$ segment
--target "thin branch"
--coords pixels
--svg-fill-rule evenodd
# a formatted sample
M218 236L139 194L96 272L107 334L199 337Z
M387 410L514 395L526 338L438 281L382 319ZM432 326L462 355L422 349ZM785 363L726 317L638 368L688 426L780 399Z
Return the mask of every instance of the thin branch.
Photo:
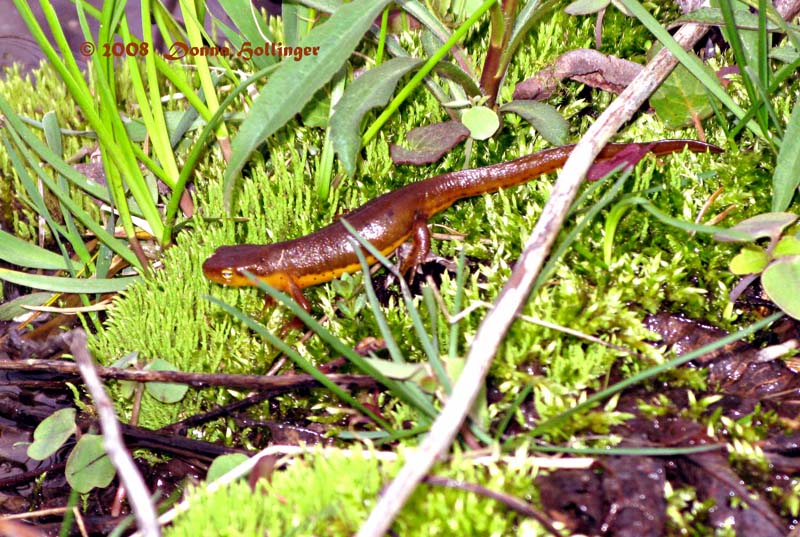
M135 515L139 529L146 537L160 537L161 533L155 509L150 497L150 493L132 458L124 445L120 425L115 414L112 402L106 393L101 381L94 368L93 362L86 345L86 333L82 330L74 330L70 339L70 350L78 365L88 391L92 395L101 425L106 451L128 493L128 497Z
M288 375L251 375L190 373L175 371L138 370L95 366L96 373L100 378L139 382L158 382L183 384L197 388L216 386L231 388L258 390L272 390L281 393L293 390L320 386L319 382L308 374ZM80 376L79 365L63 360L27 359L23 360L0 360L0 371L44 372ZM373 378L366 375L332 374L327 376L336 384L360 388L374 388L380 385ZM13 380L7 382L13 385Z

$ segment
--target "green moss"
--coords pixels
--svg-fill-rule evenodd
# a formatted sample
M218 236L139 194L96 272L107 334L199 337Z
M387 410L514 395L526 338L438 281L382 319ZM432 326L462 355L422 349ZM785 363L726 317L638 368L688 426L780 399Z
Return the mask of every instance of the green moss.
M270 483L261 482L254 493L247 482L240 480L212 494L196 489L189 496L191 507L189 514L179 515L172 526L165 529L165 536L176 537L202 534L247 536L270 535L354 535L367 516L381 488L399 468L399 462L380 463L357 452L350 453L329 450L311 454L301 459L294 459L287 469L272 474ZM521 535L541 529L535 522L517 517L498 502L475 493L436 486L422 485L412 496L393 526L393 530L401 535ZM456 456L452 461L434 470L435 475L527 498L532 494L531 481L538 472L531 459L520 458L503 462L493 461L482 464Z

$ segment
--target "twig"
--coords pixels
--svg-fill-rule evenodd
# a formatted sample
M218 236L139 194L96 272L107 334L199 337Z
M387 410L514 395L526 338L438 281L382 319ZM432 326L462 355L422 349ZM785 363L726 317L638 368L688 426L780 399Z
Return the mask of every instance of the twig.
M121 430L112 405L94 368L93 362L86 345L86 333L81 330L74 330L70 339L70 350L78 365L85 384L94 401L100 422L104 439L104 446L108 455L128 493L128 497L135 515L139 529L146 537L160 537L161 533L158 523L155 509L150 499L150 493L132 458L126 449L123 442Z
M95 366L96 373L100 378L140 382L155 382L184 384L197 388L216 386L256 390L272 390L281 393L292 390L319 386L319 382L308 374L288 375L248 375L205 373L190 373L175 371L138 370ZM76 364L62 360L27 359L23 360L0 360L0 371L46 372L78 376L81 372ZM380 386L373 378L365 375L332 374L327 376L336 384L361 388L374 388ZM13 385L13 380L6 382Z
M651 61L587 131L568 159L553 188L549 199L527 243L524 251L496 302L496 306L481 323L467 357L464 369L453 389L451 396L416 453L411 456L387 489L358 533L358 537L379 537L388 531L394 519L422 478L429 472L435 461L448 450L484 382L493 358L513 320L526 301L587 171L602 148L614 134L639 108L678 63L665 47ZM691 24L682 27L674 37L685 48L692 46L706 31L697 25Z

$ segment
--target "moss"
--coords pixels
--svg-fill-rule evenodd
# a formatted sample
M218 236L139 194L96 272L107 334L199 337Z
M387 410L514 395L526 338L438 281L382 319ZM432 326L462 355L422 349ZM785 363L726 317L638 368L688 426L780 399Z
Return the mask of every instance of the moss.
M399 462L381 463L360 454L329 450L293 460L287 469L272 474L270 483L260 482L255 494L245 481L240 480L210 495L197 488L189 496L192 508L189 515L179 515L172 526L165 529L164 536L175 537L201 534L254 536L259 535L353 535L366 518L381 488L399 468ZM542 530L535 522L517 517L498 502L475 493L436 486L422 485L412 496L393 526L393 530L401 535L520 535ZM535 495L530 483L537 471L531 459L509 459L502 462L496 460L481 464L456 456L452 461L435 469L433 474L454 480L483 486L489 489L523 497Z

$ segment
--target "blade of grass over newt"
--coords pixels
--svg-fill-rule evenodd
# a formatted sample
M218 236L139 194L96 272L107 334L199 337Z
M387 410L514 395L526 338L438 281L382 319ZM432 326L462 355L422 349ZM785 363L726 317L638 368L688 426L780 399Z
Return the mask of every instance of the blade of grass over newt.
M569 410L535 427L525 436L538 436L562 423L577 413L590 409L597 403L626 388L686 363L698 357L748 336L764 328L781 317L784 313L780 312L771 315L739 331L724 337L712 343L648 369L632 377L619 382L589 397ZM512 439L506 442L506 446L513 445L519 439Z
M452 387L450 380L440 359L436 348L427 333L417 310L414 305L410 290L404 278L391 262L376 248L362 237L343 217L340 221L352 236L351 242L355 241L363 247L385 267L389 270L397 280L406 306L412 319L412 324L435 373L439 381L449 395ZM363 267L366 267L365 274L369 273L369 266L363 253L354 242L353 247ZM373 305L374 311L380 311L376 299Z
M364 285L373 314L378 321L378 325L382 335L386 341L388 347L390 340L393 350L392 356L397 361L403 363L406 361L391 331L375 294L375 290L372 284L372 279L369 274L369 264L365 255L358 246L357 239L364 240L364 237L358 237L351 239L356 256L361 264L364 275ZM428 408L428 398L417 384L411 383L403 383L402 386L408 389L412 396L416 399L425 402L425 407ZM437 411L431 403L430 407L431 413L427 416L435 419ZM419 313L415 310L408 310L412 318L419 320ZM431 423L426 423L426 428ZM384 256L384 261L388 261ZM368 244L365 240L364 244Z
M412 295L405 280L392 263L376 248L362 237L345 219L341 219L342 223L353 236L350 241L353 242L354 250L360 261L364 274L369 274L369 265L363 252L357 246L356 241L362 245L365 249L391 272L399 282L404 300L410 315L417 334L424 346L426 342L431 348L426 350L426 354L437 378L449 396L453 387L451 380L444 366L433 343L428 336L418 312L414 304ZM476 437L486 444L492 444L492 438L475 423L470 423L470 429ZM376 299L372 305L377 316L380 309Z
M362 371L371 376L388 388L392 394L419 409L426 416L435 417L437 413L431 402L426 399L421 401L401 383L392 380L378 370L335 336L318 323L316 319L302 308L299 304L287 295L257 279L250 273L249 278L253 279L255 285L270 296L288 307L291 311L295 315L337 352L346 358Z
M236 308L215 297L204 295L206 299L219 306L228 313L241 321L249 328L257 333L282 352L302 369L335 394L340 399L370 418L378 425L388 431L393 432L391 425L363 405L331 380L323 373L291 347L248 315Z
M359 259L363 269L365 291L380 331L392 358L397 363L407 363L390 329L387 321L382 311L373 287L371 278L369 265L363 253L354 241L354 250ZM409 391L408 395L425 407L427 408L429 404L429 398L424 394L419 386L412 382L399 384ZM434 407L430 405L431 414L427 415L435 419L436 411Z

